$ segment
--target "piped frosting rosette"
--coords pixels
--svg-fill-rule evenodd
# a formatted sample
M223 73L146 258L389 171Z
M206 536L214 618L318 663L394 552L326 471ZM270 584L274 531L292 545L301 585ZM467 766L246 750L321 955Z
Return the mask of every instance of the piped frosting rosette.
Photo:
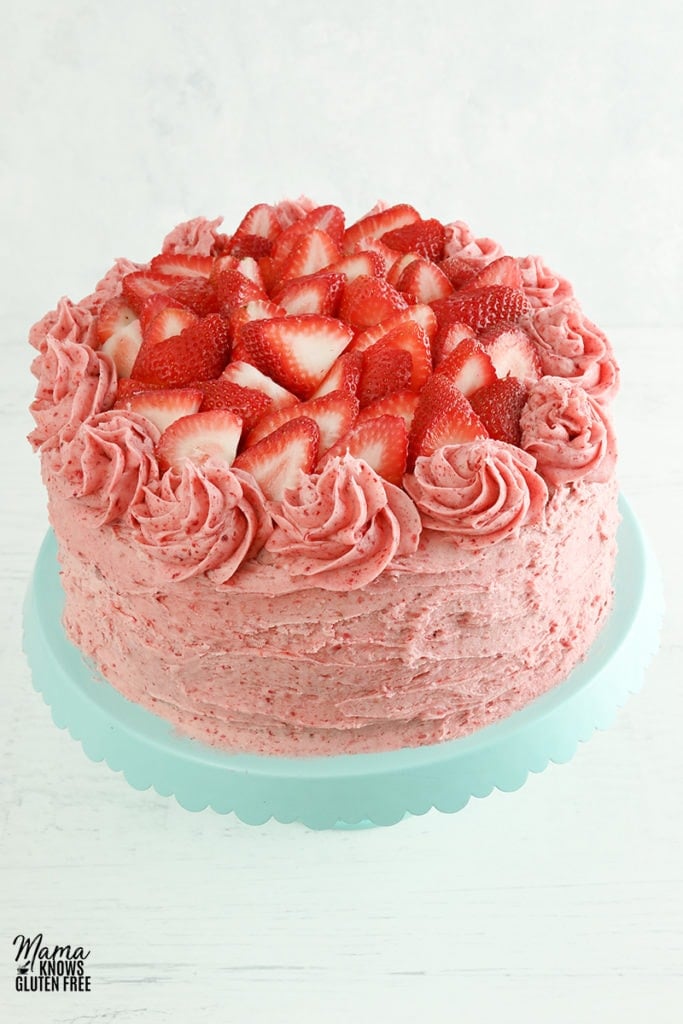
M446 239L444 253L445 257L456 257L470 264L473 270L480 270L495 260L504 255L504 249L499 243L492 239L484 237L476 238L467 224L458 220L446 226Z
M99 526L116 521L141 499L144 489L158 479L158 467L154 448L160 433L148 419L133 413L111 410L91 417L81 424L70 441L62 446L59 453L61 464L59 475L67 484L71 497L80 499L90 511L95 525Z
M114 364L107 355L95 351L87 345L67 340L59 340L48 333L45 351L41 359L35 399L29 408L37 425L28 438L34 449L41 448L57 436L67 441L82 422L92 416L108 410L115 400L117 379Z
M580 385L592 398L603 403L611 401L617 393L619 384L619 374L610 343L598 327L585 317L578 302L573 298L567 298L555 305L538 308L532 313L530 324L531 335L538 348L544 374L564 378Z
M32 365L32 371L36 377L40 376L42 364L41 355L45 355L50 337L54 342L92 343L92 331L94 320L92 312L80 304L75 304L69 299L65 297L58 302L56 309L50 311L33 326L29 333L29 342L40 353Z
M540 256L533 255L522 258L518 258L517 263L521 272L524 291L533 308L540 308L553 305L573 296L573 288L569 281L549 269Z
M448 533L459 542L470 545L490 545L519 534L522 527L534 524L542 517L548 495L546 484L535 470L535 458L507 443L490 438L467 443L444 446L428 457L418 457L413 473L404 477L404 486L418 507L425 527Z
M594 399L579 385L558 377L546 376L534 385L521 416L522 447L536 459L538 471L549 484L555 487L582 480L588 483L605 483L611 478L616 460L616 441L610 418L604 407Z
M330 590L347 590L361 588L378 577L396 556L413 554L417 549L422 526L418 512L409 496L399 488L385 481L364 461L347 454L329 460L320 473L309 476L302 474L298 486L286 492L283 500L271 506L276 528L266 544L267 551L277 554L292 576L309 578L311 585Z
M180 224L169 233L165 238L162 245L162 252L167 254L188 253L195 255L208 256L212 254L219 235L219 228L222 223L222 217L211 220L202 217L198 217Z
M131 520L138 543L154 557L162 577L170 581L184 580L205 572L215 583L223 583L232 578L244 561L258 553L273 528L262 493L249 474L230 469L223 461L211 459L198 466L187 459L179 469L169 469L155 486L145 487L139 503L131 511Z

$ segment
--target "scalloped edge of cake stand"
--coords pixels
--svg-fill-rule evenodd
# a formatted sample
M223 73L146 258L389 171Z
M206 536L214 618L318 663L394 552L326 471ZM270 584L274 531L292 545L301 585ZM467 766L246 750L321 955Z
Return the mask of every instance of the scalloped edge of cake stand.
M64 601L54 536L50 530L42 543L24 605L24 649L31 669L33 685L50 708L55 724L80 742L88 758L105 763L138 790L155 789L161 796L173 796L183 808L195 812L209 807L221 814L234 813L242 822L258 826L273 818L283 823L299 822L314 830L392 825L409 815L422 815L433 808L451 814L463 808L471 797L485 797L494 789L511 792L521 787L530 772L539 773L551 762L565 764L596 729L608 729L629 694L640 689L646 667L657 650L664 606L659 568L629 504L621 495L614 607L586 660L563 683L514 714L467 737L429 746L381 753L304 758L289 758L225 753L178 735L169 723L126 699L98 675L65 635L61 622Z

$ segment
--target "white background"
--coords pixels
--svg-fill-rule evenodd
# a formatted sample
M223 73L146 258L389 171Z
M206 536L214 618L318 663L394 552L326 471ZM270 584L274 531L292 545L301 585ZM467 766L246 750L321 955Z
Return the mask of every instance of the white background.
M225 1022L474 1021L679 1021L683 996L681 599L683 268L681 9L679 3L322 3L148 2L109 4L27 0L2 4L2 112L0 136L2 371L0 375L2 598L6 627L1 653L0 752L3 825L0 841L0 1006L12 1022ZM414 203L425 216L466 220L516 254L538 252L573 281L587 313L611 334L625 377L618 409L622 484L664 564L668 606L661 652L612 731L594 736L568 767L547 769L514 795L495 794L453 816L431 814L382 831L319 834L274 823L255 829L211 812L189 815L170 800L132 790L57 729L32 688L20 649L21 601L47 520L38 466L25 441L32 388L26 330L62 293L81 298L117 255L147 260L171 225L192 215L224 216L229 230L250 205L304 192L360 215L379 198ZM14 934L40 931L53 942L91 947L92 994L19 996L12 991Z

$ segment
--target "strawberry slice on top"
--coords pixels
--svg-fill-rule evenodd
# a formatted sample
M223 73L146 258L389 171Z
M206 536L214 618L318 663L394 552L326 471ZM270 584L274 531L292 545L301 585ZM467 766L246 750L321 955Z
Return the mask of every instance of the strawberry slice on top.
M317 398L336 390L342 390L356 397L363 361L362 352L344 352L335 362L322 382L311 397Z
M231 411L241 418L243 425L243 432L249 431L268 411L272 405L272 400L261 391L245 387L223 378L200 382L195 385L202 397L199 409L194 411L210 411L216 409L222 409Z
M263 417L251 431L246 440L246 448L252 446L287 422L300 417L308 417L318 425L320 431L319 454L323 453L334 444L352 427L358 412L358 399L344 392L338 391L283 409L274 411Z
M501 380L497 380L481 388L470 397L470 403L474 411L484 425L490 437L517 446L521 445L521 428L520 423L522 411L529 395L529 389L523 382L512 376Z
M182 253L163 253L154 257L151 261L149 270L151 274L167 277L198 277L208 278L213 268L213 257Z
M138 317L134 309L121 297L114 297L103 304L98 314L96 326L96 334L97 342L101 345L111 336L130 325Z
M339 318L358 331L362 331L387 319L395 313L407 308L406 299L385 280L376 277L360 276L345 286L339 310Z
M488 353L478 341L471 339L464 339L455 349L437 368L436 373L442 374L455 384L464 395L468 397L478 390L496 381L496 371Z
M358 459L362 459L379 475L392 484L400 486L406 467L408 440L406 425L402 415L382 415L365 421L355 426L328 451L318 466L319 472L331 458L342 457L348 453Z
M273 409L285 408L298 402L297 397L285 389L271 378L264 374L252 364L239 360L234 360L224 369L220 379L230 381L243 387L259 391L269 398Z
M409 465L411 469L417 457L430 455L445 445L465 443L488 436L486 429L459 388L443 374L436 373L432 376L420 395L410 432L409 447Z
M168 387L182 387L198 380L212 379L219 376L228 361L230 350L229 326L223 318L216 314L211 314L188 326L178 335L156 343L142 345L131 374L136 379L144 382L162 384Z
M381 237L381 241L386 245L402 253L415 252L431 261L442 259L446 236L445 227L436 219L414 221L384 233Z
M300 473L312 473L317 461L320 437L319 427L311 418L300 417L286 423L251 447L244 450L234 461L234 468L249 472L258 483L266 497L275 501L281 501L286 490L296 487Z
M201 390L194 388L189 389L157 389L133 395L123 405L127 410L144 416L152 422L162 434L177 419L199 412L203 396Z
M460 292L449 298L435 301L432 306L439 322L440 329L456 322L463 323L478 331L503 323L515 323L530 311L531 306L523 291L499 285L494 285L476 289L472 291Z
M220 458L229 464L233 463L242 431L242 420L230 410L215 410L206 412L197 412L174 421L162 434L157 444L157 456L161 470L172 468L180 469L184 461L188 459L200 465L211 458Z
M290 392L303 399L310 397L322 381L337 358L346 349L352 338L352 330L337 319L311 314L298 316L282 317L248 323L241 328L235 341L246 359Z
M420 220L420 215L413 207L407 204L398 204L376 213L372 213L362 218L353 224L346 230L343 242L344 250L347 254L356 251L356 247L363 241L371 239L379 240L389 232L400 228L406 225Z
M143 311L146 319L141 320L143 331L143 337L147 345L155 345L168 339L179 335L187 328L199 322L199 317L189 309L171 305L165 305L153 317L152 303L156 308L162 304L157 299L163 299L163 296L153 296L145 305Z

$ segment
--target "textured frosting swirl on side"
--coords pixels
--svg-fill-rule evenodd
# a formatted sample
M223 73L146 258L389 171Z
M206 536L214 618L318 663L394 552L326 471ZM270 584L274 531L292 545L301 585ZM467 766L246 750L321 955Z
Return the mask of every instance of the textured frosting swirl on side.
M523 258L518 258L517 263L521 271L524 291L533 308L539 308L553 305L573 295L573 288L568 280L561 277L547 267L541 257L534 255L530 255Z
M456 539L471 545L492 544L511 536L518 536L522 527L534 524L542 517L548 497L547 485L535 470L535 458L508 443L491 439L483 439L464 444L447 445L427 457L418 457L413 473L404 477L404 485L420 511L425 527L451 534Z
M89 346L72 341L60 341L48 333L44 353L40 358L39 374L35 398L29 407L37 426L28 438L34 449L40 448L59 435L68 440L80 424L88 418L111 408L115 400L117 380L116 371L112 360L105 354L93 351Z
M197 217L176 226L165 238L162 245L162 252L170 254L183 253L206 256L211 255L219 233L218 229L222 223L222 217L211 220L201 217Z
M606 483L612 475L616 459L616 441L610 418L604 407L584 391L581 386L559 377L548 376L541 379L532 389L521 416L521 446L536 458L538 471L551 486L558 486L578 481Z
M272 523L262 493L251 476L239 470L232 470L222 461L211 459L199 466L186 459L180 470L168 469L156 486L145 487L139 503L131 511L131 522L136 539L157 561L162 576L169 581L185 580L205 572L214 582L223 583L232 578L244 561L256 554L272 531Z
M65 297L59 300L56 309L50 311L32 327L29 333L29 342L42 355L46 353L48 337L60 342L90 342L94 318L90 310ZM42 363L39 355L31 366L35 376L39 376Z
M554 305L535 309L531 317L531 334L538 347L544 374L564 378L578 384L597 401L608 402L615 398L619 385L619 374L610 343L598 327L585 317L576 299L568 298Z
M71 488L71 497L80 499L91 511L97 526L112 523L118 519L140 500L144 489L158 480L158 466L154 449L160 435L156 427L146 418L133 413L110 410L91 417L81 424L71 439L60 447L59 456L62 465L58 472Z
M272 506L271 510L277 526L266 545L267 550L280 556L290 575L310 578L312 585L330 590L357 589L376 579L396 556L413 554L417 550L422 524L416 507L405 492L384 480L364 461L347 454L328 461L321 473L308 476L302 474L298 486L286 492L283 501Z
M481 269L504 254L504 249L498 242L489 238L476 238L467 224L458 220L446 226L446 239L444 253L445 257L457 257L471 264L473 269Z

